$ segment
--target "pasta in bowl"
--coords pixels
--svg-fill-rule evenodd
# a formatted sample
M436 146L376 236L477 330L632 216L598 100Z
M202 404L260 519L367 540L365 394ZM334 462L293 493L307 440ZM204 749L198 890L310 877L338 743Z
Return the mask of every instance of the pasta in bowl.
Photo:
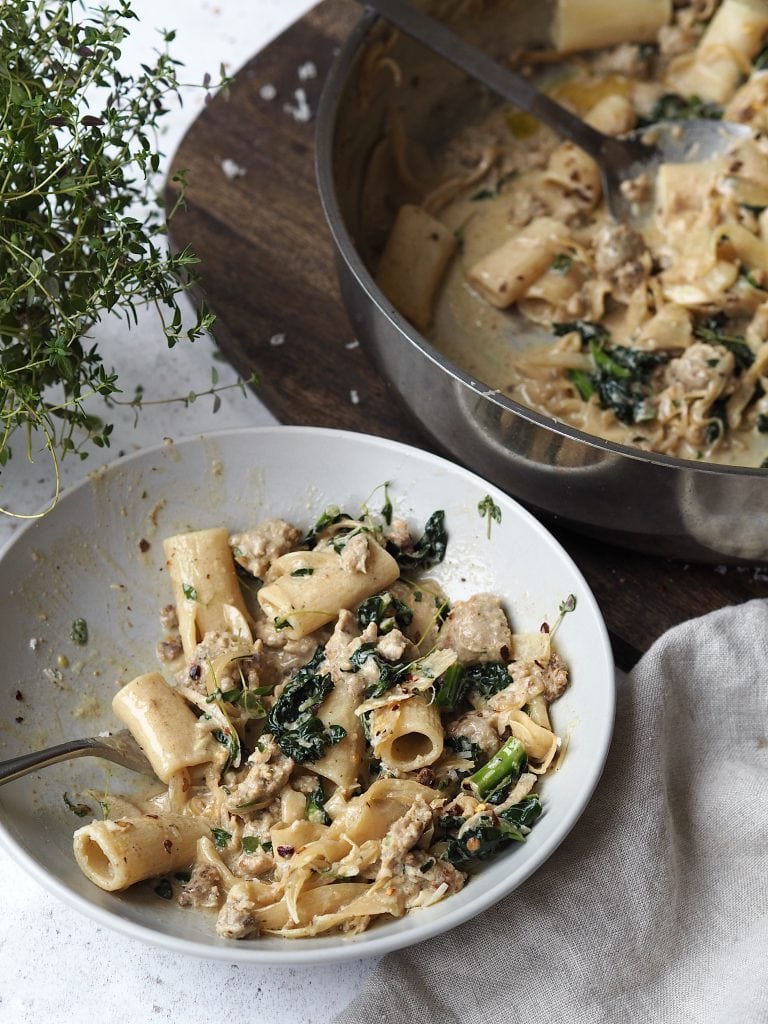
M84 714L100 728L116 729L115 714L135 733L163 784L146 793L126 772L91 761L9 786L2 794L4 843L56 892L106 923L174 948L237 960L306 962L356 957L417 941L477 912L514 887L551 852L578 816L600 773L613 719L612 668L604 628L584 581L543 529L506 497L458 467L400 445L338 432L277 428L191 441L126 460L66 497L52 518L27 531L5 556L7 572L35 552L56 559L56 577L76 598L88 635L80 663L61 668L58 640L70 636L72 607L60 608L54 589L34 648L16 640L25 713L8 752L65 736L41 734L52 715L81 729ZM18 593L20 617L26 602L42 600L35 572ZM153 664L158 638L156 609L173 595L158 646L163 664ZM104 572L84 571L77 551L87 542ZM386 508L384 482L395 513L390 525L372 508ZM315 525L316 512L341 499L349 516L331 508ZM200 480L210 481L216 495L205 508ZM564 759L561 752L556 736L571 737ZM37 843L41 827L55 842Z

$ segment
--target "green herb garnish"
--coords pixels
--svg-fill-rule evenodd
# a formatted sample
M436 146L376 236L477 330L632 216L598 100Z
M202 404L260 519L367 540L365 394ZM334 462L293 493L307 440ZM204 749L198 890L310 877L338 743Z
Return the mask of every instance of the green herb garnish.
M478 504L477 508L481 518L487 518L487 536L490 540L491 532L491 525L493 521L501 524L502 518L501 508L495 503L490 495L486 495Z
M64 802L68 809L78 817L82 818L93 814L92 808L88 805L84 803L76 803L70 800L66 791L63 795Z
M82 646L87 644L89 635L87 623L84 618L76 618L73 622L70 631L70 639L76 644Z
M198 599L196 588L192 585L188 583L182 583L182 590L185 598L190 601L196 602Z
M325 795L321 786L318 782L317 788L308 796L306 810L306 818L311 822L324 825L330 824L330 818L325 809Z
M154 888L156 895L165 900L170 901L173 897L173 890L171 882L167 879L161 879Z
M575 610L577 605L577 599L574 594L570 594L559 604L558 613L558 617L549 631L550 638L554 637L562 622L565 616Z
M225 848L231 841L232 837L231 833L221 828L212 828L211 831L214 837L215 845L219 848Z
M213 316L203 306L188 326L176 297L196 280L193 270L198 260L188 249L169 251L166 225L183 201L186 182L183 172L173 178L180 195L172 210L162 211L156 201L155 177L161 164L157 143L169 101L179 93L178 62L167 52L175 33L162 32L162 45L134 76L118 66L133 13L129 0L94 7L65 0L49 5L22 0L0 5L0 65L2 69L3 114L0 133L3 172L0 201L0 468L10 460L14 433L40 432L59 479L58 461L70 452L86 458L86 446L109 447L112 426L83 407L89 395L111 396L120 391L116 372L105 367L97 342L86 341L91 325L117 312L129 327L139 306L152 304L160 315L169 347L183 339L194 340L211 328Z

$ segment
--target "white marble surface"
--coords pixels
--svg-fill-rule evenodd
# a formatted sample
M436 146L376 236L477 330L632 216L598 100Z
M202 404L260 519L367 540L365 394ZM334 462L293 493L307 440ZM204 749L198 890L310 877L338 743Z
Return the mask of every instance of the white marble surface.
M31 880L0 849L0 876L4 880L0 907L0 1022L26 1024L50 1018L66 1024L82 1019L105 1019L127 1024L170 1021L197 1024L230 1020L269 1020L277 1024L322 1024L350 1000L372 965L371 961L321 968L261 968L199 960L160 951L107 931L66 907ZM232 72L312 5L305 0L133 0L139 18L124 49L124 65L136 67L157 44L156 28L176 28L174 54L186 64L185 81L200 81L207 70L215 74L221 61ZM203 340L169 352L155 317L148 312L129 333L121 322L102 323L94 334L107 358L118 369L125 394L131 396L137 383L144 385L147 399L179 395L209 387L211 365L216 365L223 384L237 379L229 367L215 358L214 344ZM160 442L164 436L178 437L211 429L275 422L253 394L244 397L235 389L222 394L222 409L213 417L209 398L185 408L179 404L146 407L135 427L131 409L117 410L112 450L83 462L65 459L62 469L66 485L115 455ZM21 511L34 511L48 502L53 482L43 456L28 471L20 457L1 475L0 504ZM169 114L162 147L171 155L201 105L200 93L189 92L182 107ZM0 546L11 539L19 521L0 515Z

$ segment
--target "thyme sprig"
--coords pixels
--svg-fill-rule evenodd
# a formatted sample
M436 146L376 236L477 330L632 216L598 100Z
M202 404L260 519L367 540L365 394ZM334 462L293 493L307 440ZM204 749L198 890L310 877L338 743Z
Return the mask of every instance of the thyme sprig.
M115 0L97 8L71 1L18 0L0 6L0 313L0 471L8 462L17 430L26 436L29 457L40 442L52 458L57 481L59 460L70 452L86 458L89 446L107 447L112 425L88 412L83 404L92 395L107 397L120 391L116 371L105 366L96 344L87 341L89 328L108 314L119 314L129 326L137 321L137 308L150 304L158 311L169 348L184 340L193 341L212 327L213 315L202 305L187 328L176 297L195 281L196 256L187 249L170 254L167 244L167 221L184 199L185 174L178 173L179 201L167 215L158 204L155 183L161 157L157 144L158 125L170 101L179 95L178 63L168 52L175 33L161 32L162 45L136 76L119 70L121 45L135 16L128 0Z

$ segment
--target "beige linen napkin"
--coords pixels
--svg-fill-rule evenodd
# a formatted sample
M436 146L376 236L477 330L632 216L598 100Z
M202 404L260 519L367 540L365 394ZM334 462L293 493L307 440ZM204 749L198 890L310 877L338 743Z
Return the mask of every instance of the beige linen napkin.
M663 636L619 686L616 731L604 774L584 815L552 858L520 888L488 912L442 936L385 958L374 970L364 990L336 1020L341 1024L418 1022L422 1024L584 1024L638 1022L767 1024L768 1006L768 601L754 601L682 624Z

